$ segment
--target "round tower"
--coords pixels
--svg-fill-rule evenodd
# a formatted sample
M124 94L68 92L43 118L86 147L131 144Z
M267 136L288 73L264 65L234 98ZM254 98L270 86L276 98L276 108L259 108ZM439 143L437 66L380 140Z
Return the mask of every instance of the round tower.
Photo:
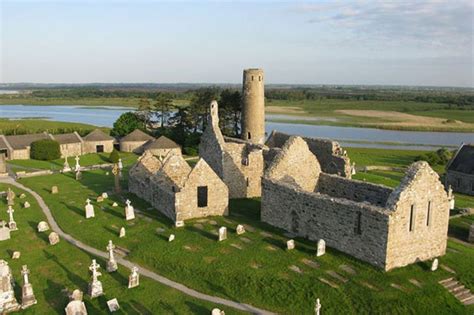
M262 69L246 69L243 73L242 107L242 118L241 122L242 128L242 139L247 140L254 143L263 144L265 140L265 119L264 96L264 74Z

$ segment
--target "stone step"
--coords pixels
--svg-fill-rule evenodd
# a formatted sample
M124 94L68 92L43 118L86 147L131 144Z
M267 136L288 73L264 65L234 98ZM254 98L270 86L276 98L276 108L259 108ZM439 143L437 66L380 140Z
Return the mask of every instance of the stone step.
M455 293L463 289L465 289L465 286L461 284L458 284L458 285L449 289L448 291L454 294Z
M333 282L330 281L324 278L320 277L317 279L324 283L334 288L338 288L339 286Z
M463 290L453 295L460 300L462 302L463 299L467 297L471 297L472 295L469 290L470 289L467 289Z
M344 283L348 282L348 279L344 277L336 272L331 270L326 271L327 274L340 281Z
M471 296L471 297L467 299L462 302L465 305L473 305L474 303L474 295Z
M453 280L449 282L443 284L444 287L449 290L459 285L459 283L457 281Z
M441 268L450 273L455 274L456 274L456 270L455 272L453 269L446 265L442 264L441 265L440 264Z
M445 283L453 280L453 277L449 277L451 278L444 279L438 282L438 283L443 285Z

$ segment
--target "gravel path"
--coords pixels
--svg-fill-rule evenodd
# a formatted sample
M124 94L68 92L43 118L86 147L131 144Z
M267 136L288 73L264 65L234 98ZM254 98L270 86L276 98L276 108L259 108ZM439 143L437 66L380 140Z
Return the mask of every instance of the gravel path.
M233 301L218 297L205 294L189 288L184 285L171 280L156 273L150 270L133 263L123 258L116 258L117 262L125 267L130 268L133 266L138 266L140 274L159 282L169 287L173 288L198 299L218 304L255 314L276 314L271 312L251 306L247 304ZM12 185L24 190L31 194L36 200L46 216L52 230L60 235L64 239L75 246L93 255L108 259L108 253L98 250L75 239L70 235L61 230L54 218L49 208L41 197L36 192L8 177L0 179L0 182Z

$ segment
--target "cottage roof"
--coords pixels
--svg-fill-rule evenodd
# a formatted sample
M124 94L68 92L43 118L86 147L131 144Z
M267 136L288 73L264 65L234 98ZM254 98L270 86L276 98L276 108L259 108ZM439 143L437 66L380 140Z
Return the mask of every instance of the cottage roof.
M180 148L180 146L170 139L164 136L160 136L159 138L149 143L145 146L145 150L156 149L169 149Z
M59 134L53 135L54 140L55 140L61 144L68 144L77 143L81 143L82 139L80 137L77 133L69 133L65 134Z
M7 149L8 147L7 143L5 142L2 136L0 136L0 149Z
M145 141L154 140L154 138L153 137L138 129L136 129L130 133L122 138L121 139L120 141L123 142L134 142Z
M50 139L49 135L46 133L41 133L37 134L15 135L7 136L5 137L10 145L13 149L25 149L30 146L32 142L39 140L46 139Z
M448 167L448 171L455 171L468 174L474 174L474 144L463 144L459 149L455 156L453 158Z
M95 129L95 130L91 132L87 135L84 138L85 141L110 141L115 140L114 138L106 134L101 130L99 129Z

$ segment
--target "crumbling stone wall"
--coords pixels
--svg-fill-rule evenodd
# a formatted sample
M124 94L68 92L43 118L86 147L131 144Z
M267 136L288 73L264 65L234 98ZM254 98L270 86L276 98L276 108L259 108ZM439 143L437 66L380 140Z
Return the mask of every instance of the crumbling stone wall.
M342 177L351 178L351 165L349 157L345 153L345 152L341 147L338 142L319 138L301 137L306 141L311 152L317 157L323 172L330 174L334 174L342 176ZM275 131L273 131L267 140L266 144L270 149L275 148L281 148L291 135ZM268 161L270 161L272 153L264 158Z

